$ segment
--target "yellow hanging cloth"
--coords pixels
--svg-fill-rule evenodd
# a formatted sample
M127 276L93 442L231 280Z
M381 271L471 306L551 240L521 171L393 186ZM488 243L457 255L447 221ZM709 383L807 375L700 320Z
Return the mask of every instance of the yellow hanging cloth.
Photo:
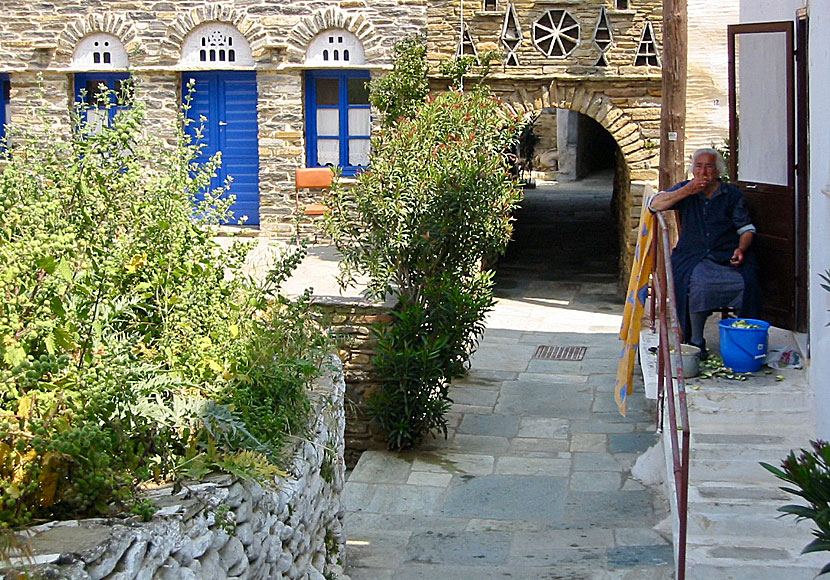
M638 349L642 318L649 293L649 277L654 267L656 251L656 240L657 220L655 216L648 208L649 195L643 201L637 241L631 275L626 294L622 323L619 336L624 342L618 365L614 394L620 413L625 417L626 411L627 397L632 394L633 388L632 382Z

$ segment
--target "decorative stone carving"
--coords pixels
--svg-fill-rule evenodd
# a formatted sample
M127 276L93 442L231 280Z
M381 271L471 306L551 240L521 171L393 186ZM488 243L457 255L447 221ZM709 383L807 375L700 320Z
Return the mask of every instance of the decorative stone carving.
M612 30L605 6L602 6L599 17L594 36L594 41L600 51L600 56L595 66L608 66L607 53L610 49L614 40Z
M519 62L517 54L517 51L522 41L522 34L519 20L516 12L515 5L511 2L506 9L502 29L500 40L505 49L505 65L510 66L518 66Z
M122 42L113 35L105 33L95 33L82 38L78 43L73 54L72 63L73 68L85 70L123 70L129 68L129 58Z
M476 47L468 28L466 25L462 25L460 38L456 52L456 56L473 56L477 58L478 55Z
M638 47L637 53L635 59L635 66L648 66L659 67L660 63L659 56L656 44L653 28L651 21L647 21L644 27Z
M180 63L196 67L225 68L254 65L250 46L242 34L234 27L228 24L219 22L210 22L197 27L186 37L182 45Z
M327 65L335 67L354 65L361 65L365 63L365 54L363 46L359 39L349 31L342 29L330 29L319 34L310 42L307 50L305 63L309 65Z
M564 58L571 54L580 43L580 27L579 23L570 12L560 9L552 9L544 13L538 20L534 22L532 34L534 43L539 51L548 57Z

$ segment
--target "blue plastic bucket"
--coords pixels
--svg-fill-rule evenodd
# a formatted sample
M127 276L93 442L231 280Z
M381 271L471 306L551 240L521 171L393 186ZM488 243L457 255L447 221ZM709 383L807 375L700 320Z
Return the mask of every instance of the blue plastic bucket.
M770 324L765 321L753 319L738 318L722 320L719 324L720 340L720 348L724 366L731 368L736 372L754 372L760 369L766 356L768 343L768 331ZM742 320L747 323L759 326L761 328L748 328L734 327L733 324Z

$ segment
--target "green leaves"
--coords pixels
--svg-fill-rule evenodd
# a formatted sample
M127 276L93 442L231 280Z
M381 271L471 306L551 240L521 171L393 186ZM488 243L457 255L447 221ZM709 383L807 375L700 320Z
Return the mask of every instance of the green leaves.
M516 140L521 120L507 113L484 85L465 93L454 90L426 98L424 47L414 40L405 42L392 74L372 84L372 103L386 113L382 130L373 137L371 164L349 189L336 184L326 202L333 210L326 216L325 229L342 254L341 282L345 285L358 276L367 276L369 293L380 299L393 294L399 301L393 325L377 330L378 354L373 363L384 381L367 399L371 416L385 430L390 448L399 449L415 446L428 432L446 432L449 381L465 371L483 328L483 317L493 304L491 275L482 271L482 264L504 251L512 233L512 213L522 194L508 171L505 154Z
M802 498L808 505L786 505L777 509L784 514L794 516L798 520L811 520L816 527L813 531L815 538L803 549L802 553L830 551L830 444L824 441L811 441L811 449L802 449L798 455L793 451L782 461L780 468L762 462L761 466L781 480L793 486L779 488L784 491ZM819 575L827 574L830 570L830 563L822 568Z
M288 436L302 433L309 413L306 387L317 372L328 343L310 313L308 296L294 302L280 295L280 287L302 258L303 250L286 252L261 283L240 273L251 244L234 242L224 249L217 246L215 225L229 220L224 190L205 192L201 202L194 193L205 189L220 159L199 167L193 162L200 144L191 142L180 126L169 128L178 146L172 148L143 129L144 105L137 102L117 115L114 126L93 132L76 115L77 133L65 136L13 130L15 144L0 176L0 206L5 210L0 242L0 444L6 459L0 461L0 496L13 489L14 500L0 502L0 526L21 524L35 517L105 513L120 510L143 478L174 479L185 461L239 473L273 475Z

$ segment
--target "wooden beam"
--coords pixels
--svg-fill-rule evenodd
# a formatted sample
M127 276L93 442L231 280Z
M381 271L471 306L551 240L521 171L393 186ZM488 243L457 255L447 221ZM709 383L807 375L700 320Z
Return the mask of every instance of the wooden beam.
M663 0L663 47L662 70L662 95L659 182L661 192L675 183L685 178L685 128L686 106L687 60L688 43L687 38L687 0Z

